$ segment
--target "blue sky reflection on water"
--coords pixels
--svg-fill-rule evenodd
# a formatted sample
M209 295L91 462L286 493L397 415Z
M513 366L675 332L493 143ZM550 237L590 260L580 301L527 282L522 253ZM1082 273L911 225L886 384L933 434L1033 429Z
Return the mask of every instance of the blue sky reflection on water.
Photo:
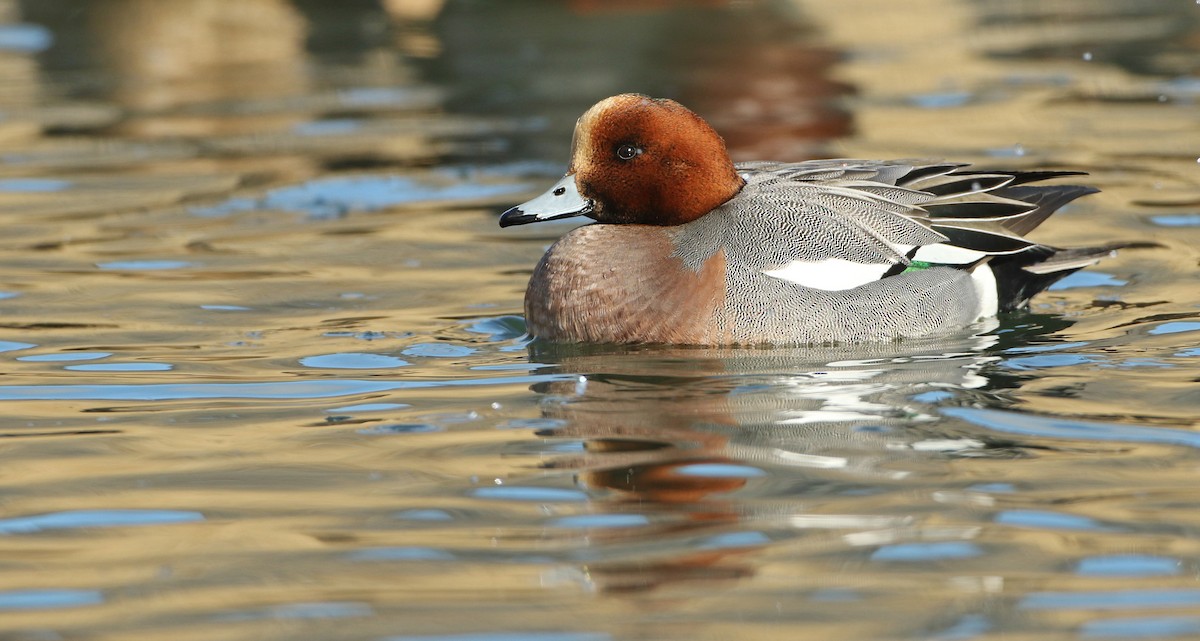
M536 375L525 377L500 377L489 379L471 379L440 381L395 381L336 379L250 383L228 383L111 385L11 386L0 386L0 400L139 400L154 401L227 398L234 399L289 399L341 397L396 390L491 385L533 384L540 382L570 379L560 375Z
M0 611L29 610L42 610L78 607L98 604L104 601L103 596L99 591L89 590L49 589L37 589L0 592Z
M193 512L162 510L79 510L12 518L0 519L0 535L21 534L64 529L100 528L157 525L161 524L191 522L203 520L203 515Z

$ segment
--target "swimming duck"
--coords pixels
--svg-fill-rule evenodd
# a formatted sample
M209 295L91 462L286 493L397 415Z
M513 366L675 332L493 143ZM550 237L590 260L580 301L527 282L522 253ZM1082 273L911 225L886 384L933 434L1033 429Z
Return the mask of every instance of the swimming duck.
M501 227L578 216L597 222L574 229L551 246L533 271L525 297L526 325L533 336L553 342L766 345L868 342L933 335L961 329L981 319L1026 306L1030 298L1063 277L1110 255L1125 243L1070 249L1051 247L1023 237L1063 205L1097 190L1082 185L1031 186L1027 183L1081 173L1061 171L975 171L960 163L901 160L816 160L792 163L762 161L733 164L719 135L702 118L674 100L625 93L601 101L586 111L576 124L568 173L545 193L500 215Z

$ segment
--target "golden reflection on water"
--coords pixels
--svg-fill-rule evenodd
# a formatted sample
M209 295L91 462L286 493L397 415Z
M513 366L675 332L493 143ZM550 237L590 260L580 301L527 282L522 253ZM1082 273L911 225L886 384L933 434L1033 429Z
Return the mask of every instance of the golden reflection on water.
M1004 3L951 0L637 3L384 0L340 5L286 0L110 0L82 3L0 0L0 58L0 350L0 637L19 639L413 638L422 635L513 633L535 639L1005 638L1144 633L1158 623L1198 634L1195 482L1197 346L1197 179L1197 21L1191 8L1164 2ZM494 215L560 173L573 119L600 96L631 90L681 98L712 120L739 158L928 156L1017 168L1083 168L1102 189L1047 223L1038 238L1062 246L1123 239L1159 242L1164 248L1128 251L1087 271L1096 279L1041 295L1030 312L971 336L849 350L526 350L519 318L525 281L540 253L566 226L498 231Z
M284 0L193 0L165 3L148 0L119 0L96 5L88 15L89 31L94 34L96 53L114 76L120 79L112 96L117 104L129 110L168 110L191 104L226 100L251 101L301 95L309 92L301 64L306 26L298 12ZM289 124L265 122L260 118L244 124L233 118L214 119L210 117L165 123L163 118L139 119L127 135L201 135L260 130L265 126ZM300 120L296 113L290 122Z

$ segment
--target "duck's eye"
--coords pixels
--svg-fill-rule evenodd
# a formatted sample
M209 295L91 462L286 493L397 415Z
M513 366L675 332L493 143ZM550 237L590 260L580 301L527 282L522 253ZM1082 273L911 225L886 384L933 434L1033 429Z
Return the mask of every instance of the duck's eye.
M617 157L625 161L631 160L643 151L639 148L630 144L621 144L616 151Z

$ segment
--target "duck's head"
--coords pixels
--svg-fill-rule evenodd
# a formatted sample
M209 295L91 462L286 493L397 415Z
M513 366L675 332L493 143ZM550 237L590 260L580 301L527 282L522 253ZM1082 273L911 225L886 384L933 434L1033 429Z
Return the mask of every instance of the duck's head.
M569 172L545 193L504 213L500 219L501 227L581 215L603 223L629 223L653 225L679 225L695 220L732 198L744 185L728 155L722 138L699 116L674 100L650 98L639 94L623 94L602 100L582 115L575 127Z

